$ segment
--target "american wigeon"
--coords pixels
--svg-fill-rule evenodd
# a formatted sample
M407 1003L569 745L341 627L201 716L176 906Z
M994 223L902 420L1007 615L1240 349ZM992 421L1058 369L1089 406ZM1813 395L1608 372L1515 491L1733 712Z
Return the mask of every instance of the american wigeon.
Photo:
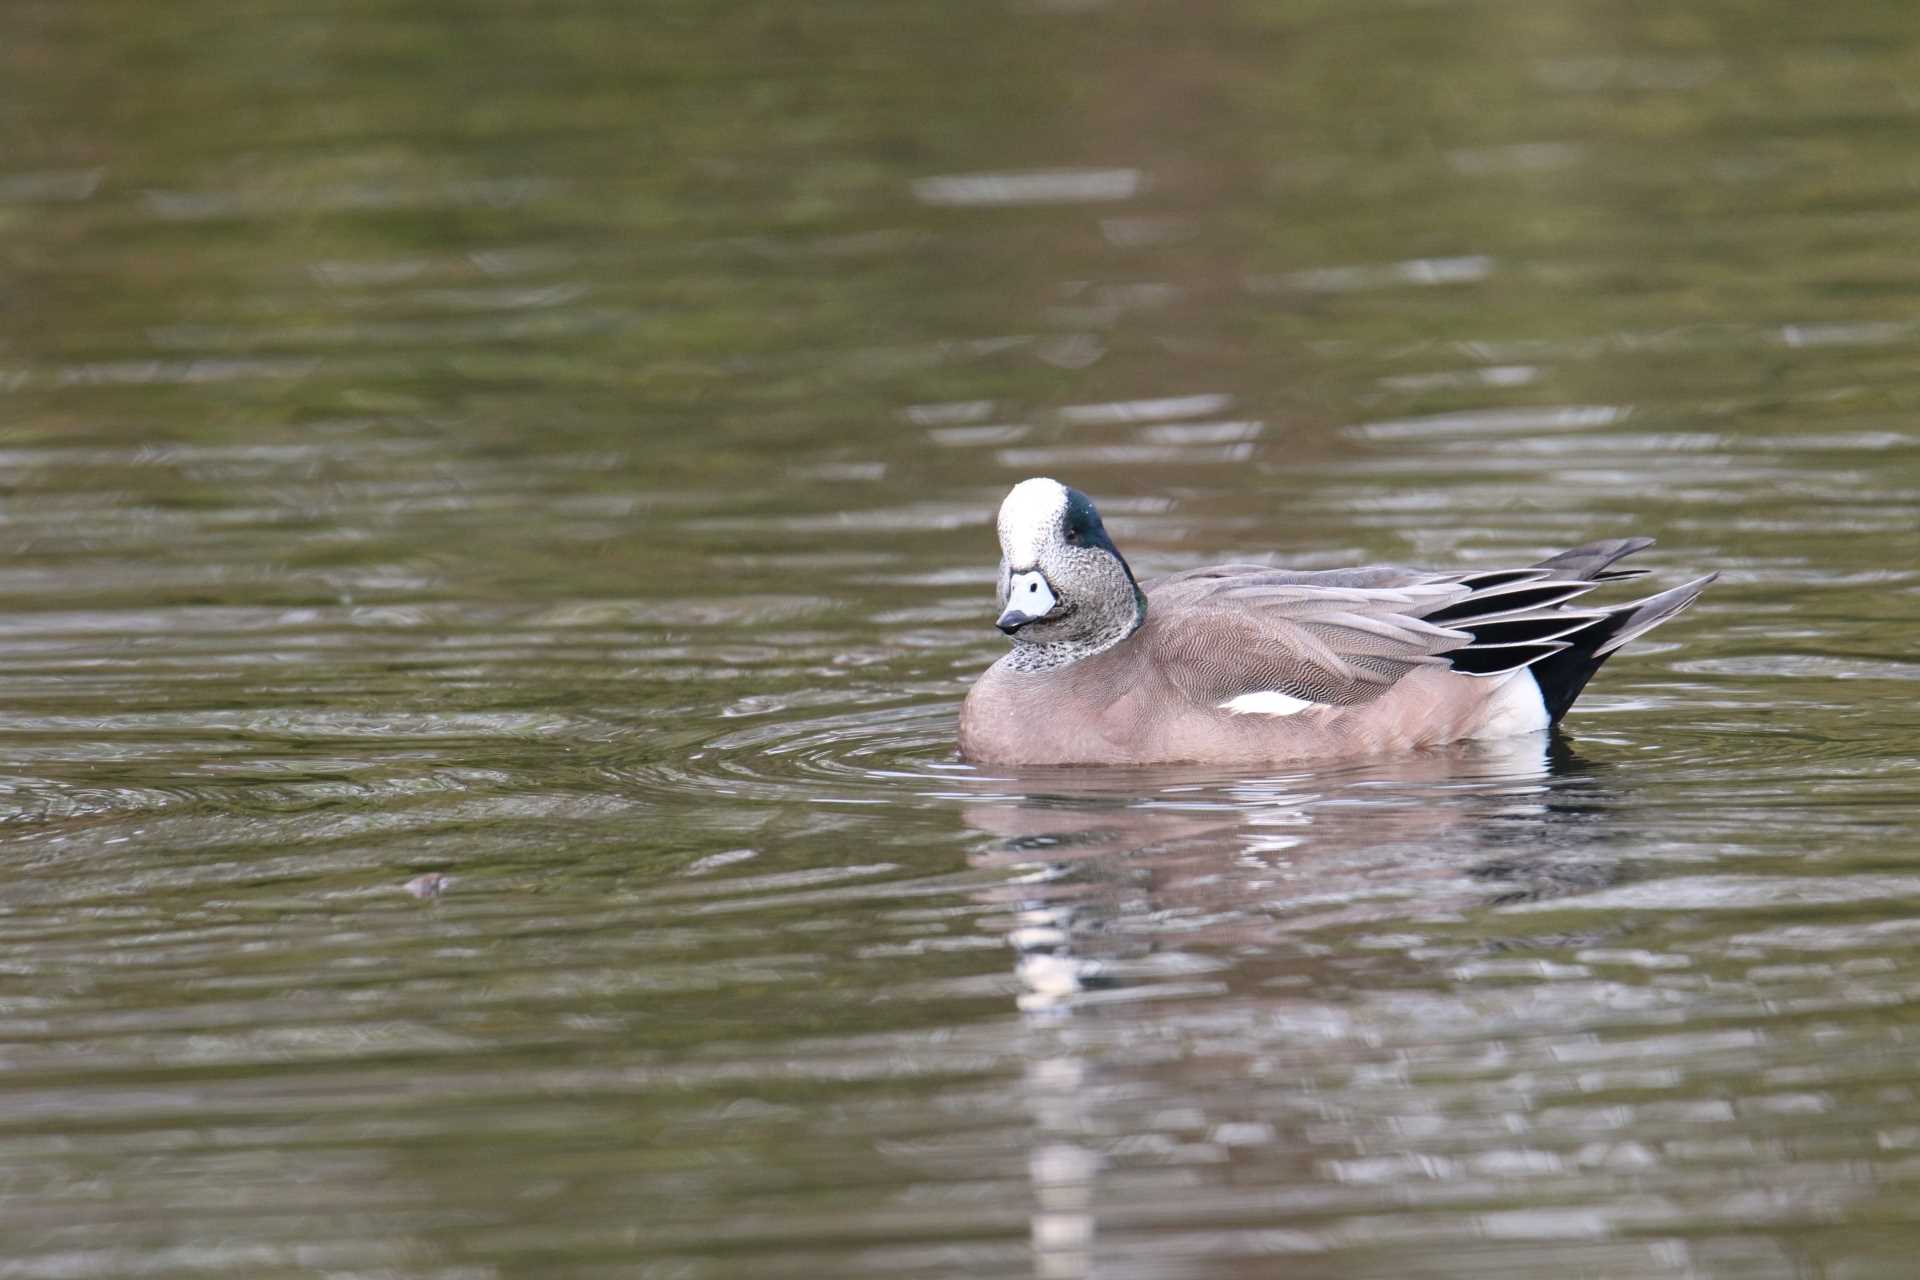
M1306 573L1245 564L1215 565L1138 583L1087 496L1052 479L1034 478L1015 486L998 511L1000 628L1014 644L972 687L960 713L959 749L970 762L1011 765L1283 762L1351 757L1542 730L1559 721L1595 671L1619 647L1687 607L1717 574L1633 602L1589 609L1568 605L1598 585L1643 576L1611 565L1652 543L1645 537L1594 542L1527 567L1447 573L1383 566Z

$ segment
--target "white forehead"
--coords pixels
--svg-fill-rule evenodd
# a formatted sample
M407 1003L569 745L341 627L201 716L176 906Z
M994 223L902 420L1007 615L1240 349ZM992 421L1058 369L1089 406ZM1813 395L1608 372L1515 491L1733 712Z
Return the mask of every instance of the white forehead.
M1003 554L1011 565L1017 568L1029 567L1037 562L1042 548L1057 535L1068 506L1068 492L1065 486L1049 478L1031 478L1014 487L1003 502L998 515L997 528Z

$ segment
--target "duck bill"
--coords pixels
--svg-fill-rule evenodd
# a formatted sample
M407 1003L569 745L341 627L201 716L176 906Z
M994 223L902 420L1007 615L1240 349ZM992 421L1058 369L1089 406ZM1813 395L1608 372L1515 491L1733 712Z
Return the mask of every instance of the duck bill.
M1013 635L1022 627L1036 620L1036 617L1014 608L1009 608L1000 615L995 624L1000 631L1009 636Z
M1010 636L1027 624L1045 617L1055 609L1059 603L1050 585L1042 573L1031 570L1010 575L1008 583L1005 608L995 624L1002 632Z

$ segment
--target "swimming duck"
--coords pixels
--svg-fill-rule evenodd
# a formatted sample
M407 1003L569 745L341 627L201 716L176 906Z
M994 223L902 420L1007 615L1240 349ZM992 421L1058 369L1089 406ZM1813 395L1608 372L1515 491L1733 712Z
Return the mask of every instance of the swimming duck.
M1647 571L1611 567L1653 543L1646 537L1593 542L1526 567L1441 573L1386 565L1306 573L1249 564L1209 565L1141 583L1114 544L1089 497L1048 477L1016 484L998 510L1000 628L1013 644L973 685L960 712L959 750L968 761L998 765L1259 764L1346 758L1539 731L1559 722L1599 666L1621 646L1690 606L1716 573L1623 605L1588 608L1570 603L1602 584L1640 577Z

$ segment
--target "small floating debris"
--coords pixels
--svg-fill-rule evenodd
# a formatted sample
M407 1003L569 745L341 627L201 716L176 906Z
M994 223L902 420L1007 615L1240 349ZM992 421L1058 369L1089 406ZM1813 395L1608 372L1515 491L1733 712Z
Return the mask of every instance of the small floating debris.
M453 883L453 877L439 872L429 872L416 876L405 883L403 887L406 892L418 899L425 900L436 898L442 895Z

